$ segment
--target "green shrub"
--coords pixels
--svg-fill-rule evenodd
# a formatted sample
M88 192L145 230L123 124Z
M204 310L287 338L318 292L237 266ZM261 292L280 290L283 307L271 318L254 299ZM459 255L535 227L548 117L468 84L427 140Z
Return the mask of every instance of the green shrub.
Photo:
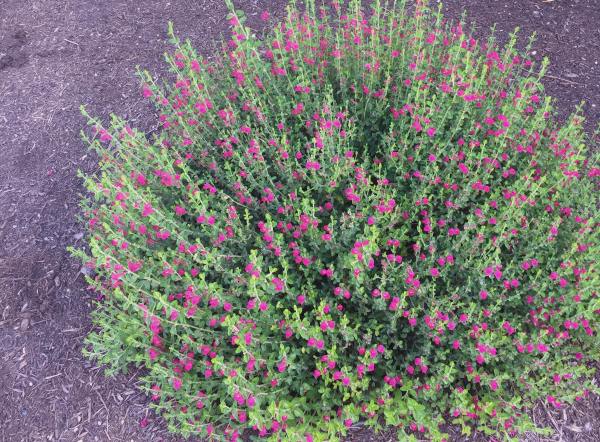
M581 116L576 114L561 126L540 82L547 63L536 67L527 54L516 49L514 34L506 46L473 40L460 23L451 23L423 3L385 8L377 2L365 13L356 0L345 6L319 7L311 0L299 11L296 7L261 40L244 25L243 14L231 12L232 35L221 58L208 63L190 45L173 38L174 54L167 57L176 82L159 86L143 71L143 94L156 105L162 129L150 139L115 116L108 128L89 116L93 134L86 139L101 157L100 172L85 179L91 196L82 203L89 222L89 252L75 251L97 274L89 280L99 295L94 331L88 338L87 354L114 372L132 364L145 367L144 385L172 431L236 441L244 431L273 440L333 441L361 420L372 427L396 426L401 441L415 436L444 441L443 423L460 424L466 434L475 428L498 439L512 438L535 427L527 413L538 400L559 407L588 395L598 353L598 267L597 169L587 151Z

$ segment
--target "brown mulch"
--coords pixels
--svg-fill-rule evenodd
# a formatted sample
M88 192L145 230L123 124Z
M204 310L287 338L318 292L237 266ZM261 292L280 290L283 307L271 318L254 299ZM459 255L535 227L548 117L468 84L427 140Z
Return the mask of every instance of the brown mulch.
M147 411L147 400L136 388L136 372L110 379L80 355L84 336L89 332L92 295L86 291L80 264L68 255L67 245L83 246L83 229L76 219L81 182L76 176L76 170L94 171L94 160L78 137L84 122L79 113L79 104L86 103L91 114L106 117L110 110L129 119L133 125L151 130L154 117L152 108L142 99L134 73L137 64L159 74L165 71L162 54L169 49L166 40L166 21L172 20L179 35L190 38L206 56L214 51L221 33L226 34L226 8L221 0L0 0L0 441L138 441L179 440L167 434L163 421ZM447 15L457 18L464 7L481 29L480 36L495 22L498 38L504 38L516 26L521 26L523 37L537 31L536 57L549 56L552 64L545 82L548 92L557 98L563 117L581 101L586 100L585 115L592 123L600 120L600 0L447 0ZM600 403L597 397L564 412L537 408L534 413L536 420L555 428L556 435L545 440L580 441L600 441ZM262 3L279 15L287 0L237 0L236 5L245 11L256 26ZM349 439L357 442L393 440L391 434L379 436L358 428Z

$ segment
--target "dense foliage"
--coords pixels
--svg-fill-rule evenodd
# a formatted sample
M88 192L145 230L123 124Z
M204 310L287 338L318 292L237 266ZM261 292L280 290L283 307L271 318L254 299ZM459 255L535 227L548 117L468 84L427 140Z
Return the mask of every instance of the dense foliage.
M332 441L360 422L376 427L397 426L400 440L417 437L443 441L446 422L506 440L534 427L526 412L539 400L558 408L590 393L593 362L598 359L598 264L597 169L577 113L561 126L540 82L546 63L536 67L526 51L518 51L514 34L505 46L474 40L459 22L450 23L426 4L374 6L363 12L358 1L320 7L310 0L301 9L291 6L286 18L260 39L244 23L243 13L231 12L232 35L219 59L208 63L190 45L173 38L174 53L166 57L176 78L174 84L159 85L143 71L143 93L158 109L161 129L150 138L115 116L108 128L89 116L94 135L85 139L101 154L100 172L85 179L91 196L82 203L89 223L89 252L75 251L96 274L88 280L98 293L97 330L89 336L87 353L114 372L132 363L146 368L144 382L153 401L174 431L236 441L247 428L252 436L291 441Z

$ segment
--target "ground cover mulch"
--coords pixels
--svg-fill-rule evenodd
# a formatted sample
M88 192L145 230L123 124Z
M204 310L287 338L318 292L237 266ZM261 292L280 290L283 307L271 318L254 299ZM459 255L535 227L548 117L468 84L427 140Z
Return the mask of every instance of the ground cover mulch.
M169 49L166 39L166 22L172 20L180 36L189 37L204 56L215 52L221 35L227 35L226 8L221 0L0 0L0 441L174 441L160 419L147 411L147 400L137 389L137 372L110 379L81 356L82 342L91 327L89 316L93 295L87 291L80 264L68 255L67 245L83 246L83 229L76 219L81 182L76 175L77 170L94 171L95 161L78 137L85 120L79 115L79 104L86 103L91 114L106 117L110 111L126 117L135 126L153 131L154 110L142 99L134 72L137 64L159 74L165 71L162 54ZM550 56L551 66L545 83L548 93L557 98L563 119L582 99L589 132L600 119L600 0L448 0L444 8L449 17L459 17L464 8L479 27L478 35L487 35L486 29L497 22L496 33L502 40L518 25L524 38L536 31L535 57ZM544 440L581 441L600 441L600 400L593 398L565 411L548 410L541 406L534 410L535 419L554 428L555 435ZM233 3L247 12L251 25L260 28L259 13L266 8L276 16L282 13L287 0L238 0ZM391 433L380 435L356 428L349 439L356 442L393 440Z

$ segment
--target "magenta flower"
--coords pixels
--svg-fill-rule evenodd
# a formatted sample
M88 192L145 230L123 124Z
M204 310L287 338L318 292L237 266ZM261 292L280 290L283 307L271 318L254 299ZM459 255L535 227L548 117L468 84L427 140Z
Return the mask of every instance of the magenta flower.
M179 378L173 378L172 383L173 387L176 391L180 389L182 385L182 380Z
M154 210L151 204L147 203L145 203L143 207L142 214L143 217L147 217L154 213Z
M134 273L140 270L142 266L142 263L140 262L134 262L128 261L128 270L133 273Z
M271 281L274 286L275 291L279 292L284 290L284 282L280 279L276 277L274 277Z

